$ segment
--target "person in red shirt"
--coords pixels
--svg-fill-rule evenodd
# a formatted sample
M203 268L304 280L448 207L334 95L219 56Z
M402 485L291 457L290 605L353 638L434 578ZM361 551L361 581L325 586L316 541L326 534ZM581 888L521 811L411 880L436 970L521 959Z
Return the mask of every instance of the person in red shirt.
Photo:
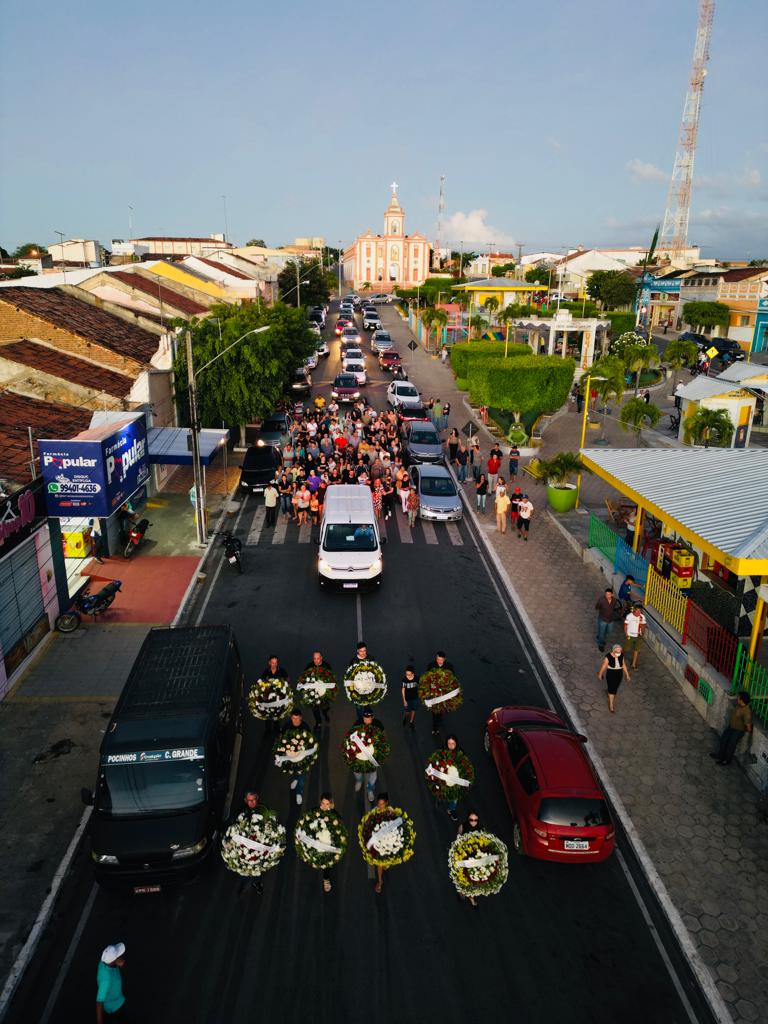
M335 438L334 442L335 446L340 453L344 453L348 447L349 443L348 439L342 434L341 434Z
M495 491L499 472L501 465L501 458L492 451L489 455L487 463L488 485L489 492L493 494Z

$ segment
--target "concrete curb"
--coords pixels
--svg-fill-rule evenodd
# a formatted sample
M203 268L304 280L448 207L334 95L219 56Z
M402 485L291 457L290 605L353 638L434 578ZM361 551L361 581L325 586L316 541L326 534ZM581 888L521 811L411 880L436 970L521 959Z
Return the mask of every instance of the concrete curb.
M635 854L667 918L681 948L690 963L713 1014L720 1024L733 1024L733 1020L708 968L701 958L685 925L647 851L618 792L614 787L607 769L599 754L591 747L590 757L616 811ZM528 633L535 644L539 655L575 728L582 733L586 732L578 711L571 701L558 671L552 662L505 568L485 534L470 501L462 487L457 483L464 504L478 533L485 553L494 566Z

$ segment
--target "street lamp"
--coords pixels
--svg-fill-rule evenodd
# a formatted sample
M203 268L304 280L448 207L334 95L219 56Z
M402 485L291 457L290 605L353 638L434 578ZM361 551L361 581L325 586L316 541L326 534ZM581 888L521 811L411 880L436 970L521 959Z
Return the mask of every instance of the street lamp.
M198 543L203 546L208 542L204 514L205 505L202 482L202 469L200 457L199 430L197 407L196 373L194 368L191 330L186 330L186 349L192 444L193 466ZM229 345L200 368L197 374L201 373L248 336L268 331L271 325L266 325L248 331Z
M64 257L63 241L64 237L64 233L60 231L54 231L55 234L59 236L60 243L61 249L62 267L63 279L63 284L66 285L66 263Z
M588 417L591 386L593 375L589 372L586 376L585 397L580 446L579 447L579 452L584 448ZM575 507L578 508L579 504L582 475L580 470L577 479L577 494ZM594 376L594 381L604 381L606 378L598 376Z
M338 267L338 283L339 299L341 299L342 287L341 288L342 276L342 247L343 243L342 240L338 240L339 244Z

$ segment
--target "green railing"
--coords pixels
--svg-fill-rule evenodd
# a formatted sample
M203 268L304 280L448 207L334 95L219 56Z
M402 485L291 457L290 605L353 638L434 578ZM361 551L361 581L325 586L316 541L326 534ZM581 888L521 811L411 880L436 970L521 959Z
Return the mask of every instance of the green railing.
M589 530L588 543L590 548L595 547L602 552L611 563L615 562L616 555L617 543L620 538L607 524L591 513L589 523Z
M760 719L763 723L768 724L768 669L753 660L743 646L739 643L734 671L732 679L731 694L744 690L749 693L751 698L750 706L754 716Z

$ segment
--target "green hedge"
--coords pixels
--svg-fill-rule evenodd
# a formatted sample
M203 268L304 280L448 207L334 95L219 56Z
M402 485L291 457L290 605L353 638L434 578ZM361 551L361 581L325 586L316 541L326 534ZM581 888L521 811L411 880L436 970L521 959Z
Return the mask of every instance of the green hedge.
M614 339L626 332L634 331L636 322L636 317L635 313L629 312L616 312L608 311L597 314L599 318L611 320L611 334Z
M451 365L456 376L460 378L466 378L469 364L489 359L504 358L505 342L473 341L471 342L463 342L453 345L451 349ZM508 357L515 357L532 355L532 348L526 344L516 344L510 343L508 347Z
M563 359L558 356L530 356L517 356L514 360L492 359L471 362L468 368L467 375L471 401L477 405L524 412L536 410L541 413L552 413L561 407L567 399L574 377L575 363L574 359Z

